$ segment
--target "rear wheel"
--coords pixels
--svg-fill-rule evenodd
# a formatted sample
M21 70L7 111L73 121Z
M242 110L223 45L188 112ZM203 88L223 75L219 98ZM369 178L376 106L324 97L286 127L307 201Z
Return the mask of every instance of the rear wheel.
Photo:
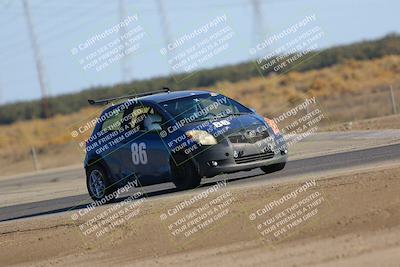
M172 181L176 187L180 190L192 189L197 187L200 185L201 179L201 178L192 162L191 161L186 159L182 156L175 156L175 162L174 160L172 164L173 166L173 177Z
M269 174L267 173L272 173L284 169L284 168L286 164L286 162L282 162L284 163L272 164L274 165L265 166L261 167L261 169L264 173Z
M90 197L95 201L99 201L103 199L107 202L111 201L114 197L112 194L113 190L108 178L107 174L102 166L98 164L94 164L96 165L89 166L86 170L87 183L87 187Z

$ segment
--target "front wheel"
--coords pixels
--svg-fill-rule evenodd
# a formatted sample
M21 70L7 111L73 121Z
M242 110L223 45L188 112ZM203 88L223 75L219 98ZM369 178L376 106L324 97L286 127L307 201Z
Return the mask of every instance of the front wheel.
M89 166L86 170L87 183L87 187L90 197L95 201L100 201L104 199L103 201L107 202L111 201L114 197L112 187L110 184L107 174L102 166L98 164L92 165L94 166Z
M195 167L191 161L180 157L175 156L175 161L172 163L173 167L173 177L172 181L176 187L177 189L182 190L191 189L195 188L199 186L201 182L201 178L199 174L197 172Z
M284 168L286 164L286 162L282 162L284 163L272 164L274 165L265 166L261 167L261 169L264 173L269 174L267 173L272 173L284 169Z

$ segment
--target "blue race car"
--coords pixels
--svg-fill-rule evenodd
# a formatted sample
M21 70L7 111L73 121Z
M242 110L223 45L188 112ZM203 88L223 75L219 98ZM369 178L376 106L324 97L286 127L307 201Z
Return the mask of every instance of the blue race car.
M89 99L89 104L107 104L116 100L124 100L105 109L97 121L92 134L86 143L86 157L84 163L87 179L87 188L93 200L97 201L107 197L107 201L113 198L117 189L133 181L142 186L168 182L173 182L178 189L186 189L198 187L203 177L211 177L224 173L230 173L260 168L266 173L278 171L284 168L287 160L287 146L276 125L273 121L263 117L234 100L218 93L203 91L177 91L171 92L166 88L162 90L148 93L94 101Z

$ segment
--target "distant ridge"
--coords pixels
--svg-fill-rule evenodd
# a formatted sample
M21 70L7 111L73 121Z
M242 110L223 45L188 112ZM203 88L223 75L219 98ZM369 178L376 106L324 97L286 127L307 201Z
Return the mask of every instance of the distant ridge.
M178 90L183 90L198 87L211 86L220 81L234 81L244 80L261 75L254 62L246 62L238 64L203 70L198 71L188 79L184 79L178 83L171 77L157 77L149 79L133 81L127 84L122 84L104 87L89 88L80 92L56 96L48 99L49 108L52 116L59 114L70 114L88 106L87 99L93 99L106 98L135 92L133 88L138 92L142 92L159 89L165 86ZM338 46L311 53L315 53L313 59L298 65L291 71L304 71L328 67L350 59L361 60L367 60L382 57L388 55L400 55L400 35L396 34L390 34L382 38L375 40L358 42L353 44ZM31 101L23 101L0 106L0 124L9 124L23 120L30 120L36 118L42 118L40 100L35 100ZM176 76L179 81L190 74L187 73Z

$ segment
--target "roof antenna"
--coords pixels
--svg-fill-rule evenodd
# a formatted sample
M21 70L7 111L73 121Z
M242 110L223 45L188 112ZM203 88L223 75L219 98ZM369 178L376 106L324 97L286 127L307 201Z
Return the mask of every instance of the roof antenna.
M167 93L170 93L171 89L170 91L170 88L166 87L161 88L164 90L166 90Z

